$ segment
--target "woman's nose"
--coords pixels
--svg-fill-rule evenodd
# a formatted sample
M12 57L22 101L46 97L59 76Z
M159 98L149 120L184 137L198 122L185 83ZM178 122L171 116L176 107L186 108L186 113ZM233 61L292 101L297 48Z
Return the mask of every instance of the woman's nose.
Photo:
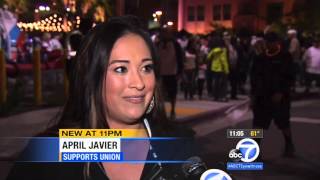
M138 90L142 90L146 87L145 86L144 80L141 73L137 71L135 71L131 73L129 78L130 80L130 85L129 83L130 88L136 88Z

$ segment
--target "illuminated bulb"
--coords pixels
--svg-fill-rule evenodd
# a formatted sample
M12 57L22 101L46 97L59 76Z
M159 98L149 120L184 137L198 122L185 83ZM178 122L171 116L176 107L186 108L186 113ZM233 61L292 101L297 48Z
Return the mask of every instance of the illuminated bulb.
M45 9L46 11L50 11L50 7L48 5Z
M54 17L50 16L49 19L52 20L53 18Z
M57 20L62 21L62 18L61 17Z
M54 18L57 18L57 14L54 14Z
M154 18L154 21L157 22L159 20L156 18Z
M156 11L155 14L159 16L163 15L162 14L162 11Z
M167 22L168 27L169 26L172 26L174 24L172 23L174 22L171 21Z
M35 13L38 13L40 11L37 9L35 9Z
M45 11L46 8L45 7L41 5L40 7L39 5L39 10L41 11Z
M57 22L56 18L55 20L54 18L53 22Z

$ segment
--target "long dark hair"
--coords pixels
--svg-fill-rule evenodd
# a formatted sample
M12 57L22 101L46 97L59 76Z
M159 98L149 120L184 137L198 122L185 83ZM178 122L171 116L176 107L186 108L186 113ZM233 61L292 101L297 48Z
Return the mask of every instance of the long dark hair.
M154 95L155 97L155 106L152 112L148 116L154 122L163 123L166 119L163 102L159 90L159 69L156 53L149 35L140 27L137 19L131 16L124 16L122 17L116 17L111 19L107 22L98 25L91 29L85 37L77 54L75 66L72 72L73 79L70 80L70 94L61 114L59 123L56 127L61 128L75 127L84 128L109 128L106 118L106 110L103 96L104 88L104 77L105 77L109 59L113 46L117 40L127 34L132 33L138 35L143 38L150 50L155 69L156 82L157 81Z

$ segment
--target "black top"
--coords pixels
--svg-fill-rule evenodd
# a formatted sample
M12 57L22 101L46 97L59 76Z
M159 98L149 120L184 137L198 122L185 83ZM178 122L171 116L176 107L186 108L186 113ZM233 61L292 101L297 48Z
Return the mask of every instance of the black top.
M62 180L67 179L74 180L72 179L82 180L80 179L105 180L109 178L106 175L101 163L96 162L86 163L70 163L66 162L62 163L57 162L51 163L47 162L43 163L29 162L16 162L7 179L9 180L24 179L36 180L37 179L49 179ZM191 157L194 156L193 143L192 139L187 138L176 141L172 141L168 147L166 144L155 143L150 141L153 150L148 152L147 160L155 160L151 153L156 152L158 159L173 160L186 160ZM142 180L150 180L152 179L157 180L162 178L167 179L187 179L182 170L182 163L167 164L161 163L161 167L158 163L146 163L143 170L141 177ZM166 131L171 133L164 133L164 131L151 125L151 130L154 137L184 137L188 136L186 131L177 128ZM85 175L86 165L87 167L89 163L89 168L90 176ZM125 168L122 172L118 173L126 173Z
M254 58L251 71L251 91L252 95L257 96L262 96L267 97L272 95L275 93L282 93L285 95L289 95L290 91L290 88L292 85L294 77L294 69L292 59L290 53L283 51L273 56L269 56L265 54L258 55Z

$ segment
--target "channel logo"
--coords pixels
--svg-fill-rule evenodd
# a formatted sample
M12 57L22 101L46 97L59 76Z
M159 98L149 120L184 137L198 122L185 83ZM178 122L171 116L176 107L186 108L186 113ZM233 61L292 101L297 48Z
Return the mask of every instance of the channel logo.
M225 172L219 169L210 169L206 171L201 175L200 180L232 180L232 178Z
M237 148L241 153L242 154L241 161L246 162L252 162L256 160L258 158L260 151L259 145L254 140L249 138L246 138L239 141L236 146L236 150Z
M230 150L229 155L230 162L227 163L227 169L230 170L262 170L263 168L263 163L261 162L253 162L258 158L260 151L260 149L258 144L254 140L249 138L245 138L245 139L240 140L237 144L235 149Z

